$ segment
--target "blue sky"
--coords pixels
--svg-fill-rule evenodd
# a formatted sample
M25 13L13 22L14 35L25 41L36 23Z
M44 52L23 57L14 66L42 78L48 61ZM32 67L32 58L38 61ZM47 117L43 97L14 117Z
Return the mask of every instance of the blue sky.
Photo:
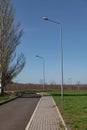
M23 70L15 79L16 82L27 83L39 83L41 82L39 81L43 79L42 70L42 66L43 64L41 59L34 57L37 55L44 57L45 61L45 73L46 83L50 83L54 81L56 82L54 83L61 83L60 62L60 26L50 22L42 20L42 17L45 16L53 20L60 22L62 25L63 33L62 31L63 37L62 36L63 48L63 52L64 74L64 83L76 83L80 80L80 83L87 83L87 1L85 0L12 0L12 2L16 10L15 17L15 21L20 21L21 23L21 28L23 28L24 32L24 34L21 39L21 43L19 47L17 48L17 52L23 52L26 57L26 64L24 69Z

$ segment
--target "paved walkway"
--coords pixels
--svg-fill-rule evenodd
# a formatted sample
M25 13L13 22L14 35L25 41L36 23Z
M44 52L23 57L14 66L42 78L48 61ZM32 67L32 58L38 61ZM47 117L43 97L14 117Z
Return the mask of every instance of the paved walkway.
M30 121L25 130L68 130L65 128L65 124L59 112L59 110L58 110L56 105L52 97L53 96L44 95L46 96L42 96L34 112L33 116L32 116Z

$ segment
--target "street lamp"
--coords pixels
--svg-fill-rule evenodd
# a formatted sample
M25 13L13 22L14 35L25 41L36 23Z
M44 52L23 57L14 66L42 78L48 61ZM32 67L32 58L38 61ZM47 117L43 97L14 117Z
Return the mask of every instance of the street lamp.
M36 55L36 57L42 59L43 61L43 91L45 87L45 61L44 57L42 57L38 55Z
M62 27L61 23L50 19L46 17L42 17L43 20L46 20L53 23L60 25L60 56L61 70L61 99L65 98L64 97L64 95L63 92L64 94L63 90L64 92L63 87L63 53L62 40Z

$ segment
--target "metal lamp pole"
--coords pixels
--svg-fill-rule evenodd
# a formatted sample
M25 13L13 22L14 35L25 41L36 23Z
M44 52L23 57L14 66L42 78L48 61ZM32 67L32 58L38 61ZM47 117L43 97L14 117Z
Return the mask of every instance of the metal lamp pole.
M45 87L45 61L44 57L42 57L38 55L35 56L43 60L43 91Z
M53 23L60 25L60 56L61 70L61 99L65 98L64 97L64 95L63 92L64 94L63 90L64 92L63 87L63 52L62 39L62 27L61 23L50 19L46 17L42 17L43 20L46 20Z

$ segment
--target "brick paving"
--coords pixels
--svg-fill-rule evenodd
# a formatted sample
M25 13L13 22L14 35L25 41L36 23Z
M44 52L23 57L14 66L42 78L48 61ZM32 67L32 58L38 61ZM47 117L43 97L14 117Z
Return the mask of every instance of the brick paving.
M59 115L57 110L56 107L56 106L53 100L52 96L48 96L44 95L46 96L42 96L37 107L32 119L29 124L28 128L25 130L67 130L61 122L60 115Z

